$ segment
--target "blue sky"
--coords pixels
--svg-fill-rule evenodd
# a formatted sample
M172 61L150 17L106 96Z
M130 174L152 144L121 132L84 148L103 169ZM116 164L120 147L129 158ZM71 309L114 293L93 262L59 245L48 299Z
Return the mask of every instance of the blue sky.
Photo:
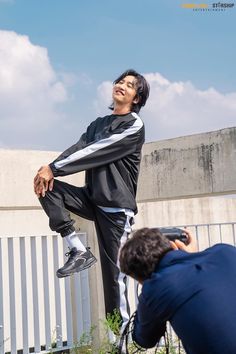
M236 54L235 36L236 30L236 7L222 11L195 11L180 7L189 1L165 0L123 0L117 1L111 0L89 1L75 0L10 0L0 0L0 31L9 36L2 48L0 43L1 82L5 76L4 63L14 78L14 90L3 91L7 99L1 101L3 115L0 119L0 127L3 135L0 139L0 148L16 148L62 150L78 140L89 122L95 119L97 115L109 112L106 107L110 99L109 94L110 84L120 73L128 68L133 68L148 76L151 83L152 96L143 113L147 134L147 141L150 141L213 130L235 125L236 74L235 70ZM7 61L20 37L22 41L16 47L23 46L10 65ZM38 57L30 62L27 58L27 51L31 52L32 48L38 48ZM52 71L42 86L38 84L42 78L44 69ZM41 102L39 98L45 85L54 92L52 99L49 89ZM17 59L20 55L25 64L23 80L21 75L22 67L18 67ZM37 58L41 56L43 49L46 56L44 63L38 64ZM30 80L33 89L24 91ZM29 37L27 43L22 39L22 35ZM205 1L210 7L213 2ZM43 101L46 107L41 111ZM6 54L1 58L1 50ZM14 38L9 35L14 31ZM11 108L6 108L6 101Z

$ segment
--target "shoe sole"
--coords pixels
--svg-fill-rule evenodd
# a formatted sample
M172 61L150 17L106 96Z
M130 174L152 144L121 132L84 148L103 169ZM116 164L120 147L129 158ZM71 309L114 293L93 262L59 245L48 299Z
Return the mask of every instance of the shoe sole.
M97 262L97 259L95 258L91 260L89 261L91 262L87 262L87 263L82 269L79 267L74 270L71 272L67 274L62 274L58 272L56 274L58 278L64 278L69 276L75 273L78 273L91 267Z

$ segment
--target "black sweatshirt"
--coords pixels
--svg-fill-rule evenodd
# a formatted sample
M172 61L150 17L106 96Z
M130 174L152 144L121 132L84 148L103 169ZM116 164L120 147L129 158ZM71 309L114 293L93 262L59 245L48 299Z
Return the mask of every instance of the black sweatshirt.
M86 170L86 185L91 200L97 205L104 207L113 207L130 209L137 213L137 208L135 199L141 156L141 149L144 142L144 126L142 121L136 113L129 113L124 115L109 115L102 118L98 118L88 126L86 133L83 134L78 142L65 151L54 161L50 165L54 176L65 176Z

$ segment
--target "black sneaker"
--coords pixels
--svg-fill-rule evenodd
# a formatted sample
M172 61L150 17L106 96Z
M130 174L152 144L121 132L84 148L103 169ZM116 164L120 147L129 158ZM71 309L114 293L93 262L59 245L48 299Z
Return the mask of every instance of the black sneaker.
M88 268L95 264L97 260L93 254L91 252L89 248L86 248L86 252L85 252L78 250L74 247L65 255L69 257L67 261L62 268L58 269L56 273L57 277L60 278L69 276L76 272L79 272Z

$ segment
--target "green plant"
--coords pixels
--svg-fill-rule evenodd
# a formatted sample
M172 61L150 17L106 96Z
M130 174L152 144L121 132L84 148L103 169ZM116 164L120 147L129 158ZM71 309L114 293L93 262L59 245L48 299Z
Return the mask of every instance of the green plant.
M166 340L165 345L166 346L158 347L155 352L157 354L185 354L185 352L181 345L181 342L175 335L174 338L170 338L169 335L166 335Z
M117 348L119 344L121 337L120 331L121 323L121 319L120 315L118 311L114 311L113 313L108 315L106 319L101 322L104 328L104 336L100 343L99 348L93 348L94 332L97 326L92 326L88 332L84 332L81 336L79 340L75 342L72 349L69 350L70 354L117 354ZM128 354L140 354L144 353L151 354L185 354L185 352L182 348L179 340L175 334L171 335L173 336L166 335L165 345L160 347L147 350L140 348L140 349L130 340L128 347ZM50 353L55 352L55 330L52 337L52 348ZM115 342L112 344L109 338L109 333L112 331L115 335ZM67 351L61 354L65 354L69 352Z
M53 348L54 350L57 346L57 329L55 328L52 333L51 338L51 344L49 348L50 352L48 353L51 354L53 353Z
M120 330L122 323L122 319L120 314L118 310L115 309L113 312L113 313L107 315L106 319L104 323L108 331L110 329L115 335L120 336Z
M120 330L122 322L122 320L120 314L118 310L114 310L113 313L107 315L106 319L102 321L103 326L104 328L104 332L105 334L101 341L100 346L96 352L96 354L117 354L117 346L119 342L120 338ZM109 338L110 333L113 333L115 338L115 342L111 342Z
M79 341L75 342L74 341L74 345L70 352L72 354L83 354L92 353L92 350L91 345L93 341L93 335L94 331L96 328L96 326L91 326L91 327L88 333L86 332L83 333L80 338Z

